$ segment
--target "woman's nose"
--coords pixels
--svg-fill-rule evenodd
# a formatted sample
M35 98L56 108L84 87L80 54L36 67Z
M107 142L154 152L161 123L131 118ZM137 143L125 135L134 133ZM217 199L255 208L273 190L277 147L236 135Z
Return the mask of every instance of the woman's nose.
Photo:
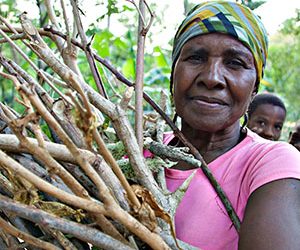
M204 72L200 73L203 76L201 80L205 84L208 89L219 88L221 89L225 87L226 84L225 83L224 70L222 66L222 64L220 60L214 59L216 60L210 60L208 61L204 70Z

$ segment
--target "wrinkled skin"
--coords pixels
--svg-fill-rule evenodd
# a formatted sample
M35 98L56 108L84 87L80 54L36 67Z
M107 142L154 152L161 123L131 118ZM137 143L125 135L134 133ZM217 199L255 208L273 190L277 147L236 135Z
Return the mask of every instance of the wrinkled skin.
M278 106L277 106L270 104L261 104L256 108L249 119L248 126L251 130L259 135L264 138L267 139L275 141L279 140L284 122L285 121L286 113L284 109Z
M173 76L174 90L174 99L176 111L182 120L182 131L191 143L199 150L206 162L212 161L232 148L239 142L240 136L239 118L245 113L249 104L255 93L256 72L254 59L250 51L243 44L227 35L213 33L196 37L188 41L183 47L174 68ZM300 181L293 179L282 179L264 185L253 192L248 200L244 219L241 226L239 245L239 249L271 250L294 249L299 249L300 243ZM193 167L180 162L175 168L188 169Z
M239 118L243 116L251 100L255 94L256 70L253 56L248 48L235 39L227 35L219 34L214 33L200 36L192 39L185 44L182 49L174 69L173 79L174 87L174 100L177 114L182 118L182 131L187 137L200 151L207 162L211 161L237 144L240 134Z

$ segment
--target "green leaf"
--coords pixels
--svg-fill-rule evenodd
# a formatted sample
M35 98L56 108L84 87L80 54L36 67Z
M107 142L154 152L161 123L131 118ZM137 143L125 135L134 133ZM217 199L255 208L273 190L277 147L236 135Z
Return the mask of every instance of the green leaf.
M101 57L109 57L110 55L110 48L111 40L113 37L112 33L110 31L106 30L96 34L94 38L93 47Z
M156 60L156 63L158 67L168 67L168 63L165 56L162 51L160 47L156 46L155 48L154 46L154 53L153 53Z
M117 37L114 41L114 43L113 43L116 48L123 49L127 49L128 47L128 46L126 42L122 37Z
M134 59L130 58L126 60L122 67L122 71L125 76L125 77L132 78L132 80L135 76L135 63Z

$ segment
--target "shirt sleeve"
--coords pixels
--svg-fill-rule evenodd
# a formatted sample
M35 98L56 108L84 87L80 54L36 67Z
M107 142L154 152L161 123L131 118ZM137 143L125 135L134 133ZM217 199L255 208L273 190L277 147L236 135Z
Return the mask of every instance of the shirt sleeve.
M263 185L272 181L287 178L293 178L300 179L300 152L298 151L292 146L287 143L283 142L279 142L279 143L271 145L273 146L263 148L258 155L257 161L253 163L250 175L249 176L249 188L250 194Z

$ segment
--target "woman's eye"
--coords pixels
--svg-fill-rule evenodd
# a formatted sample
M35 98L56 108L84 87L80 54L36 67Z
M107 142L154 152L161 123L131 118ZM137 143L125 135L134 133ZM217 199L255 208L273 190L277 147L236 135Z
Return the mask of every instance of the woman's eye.
M238 59L231 59L227 61L227 65L229 65L231 67L236 69L237 68L246 68L245 63Z
M229 67L233 69L236 69L247 68L247 65L246 64L242 59L233 57L234 58L227 58L225 62L225 64Z
M201 55L192 55L188 57L187 60L187 61L198 62L202 62L206 59Z

